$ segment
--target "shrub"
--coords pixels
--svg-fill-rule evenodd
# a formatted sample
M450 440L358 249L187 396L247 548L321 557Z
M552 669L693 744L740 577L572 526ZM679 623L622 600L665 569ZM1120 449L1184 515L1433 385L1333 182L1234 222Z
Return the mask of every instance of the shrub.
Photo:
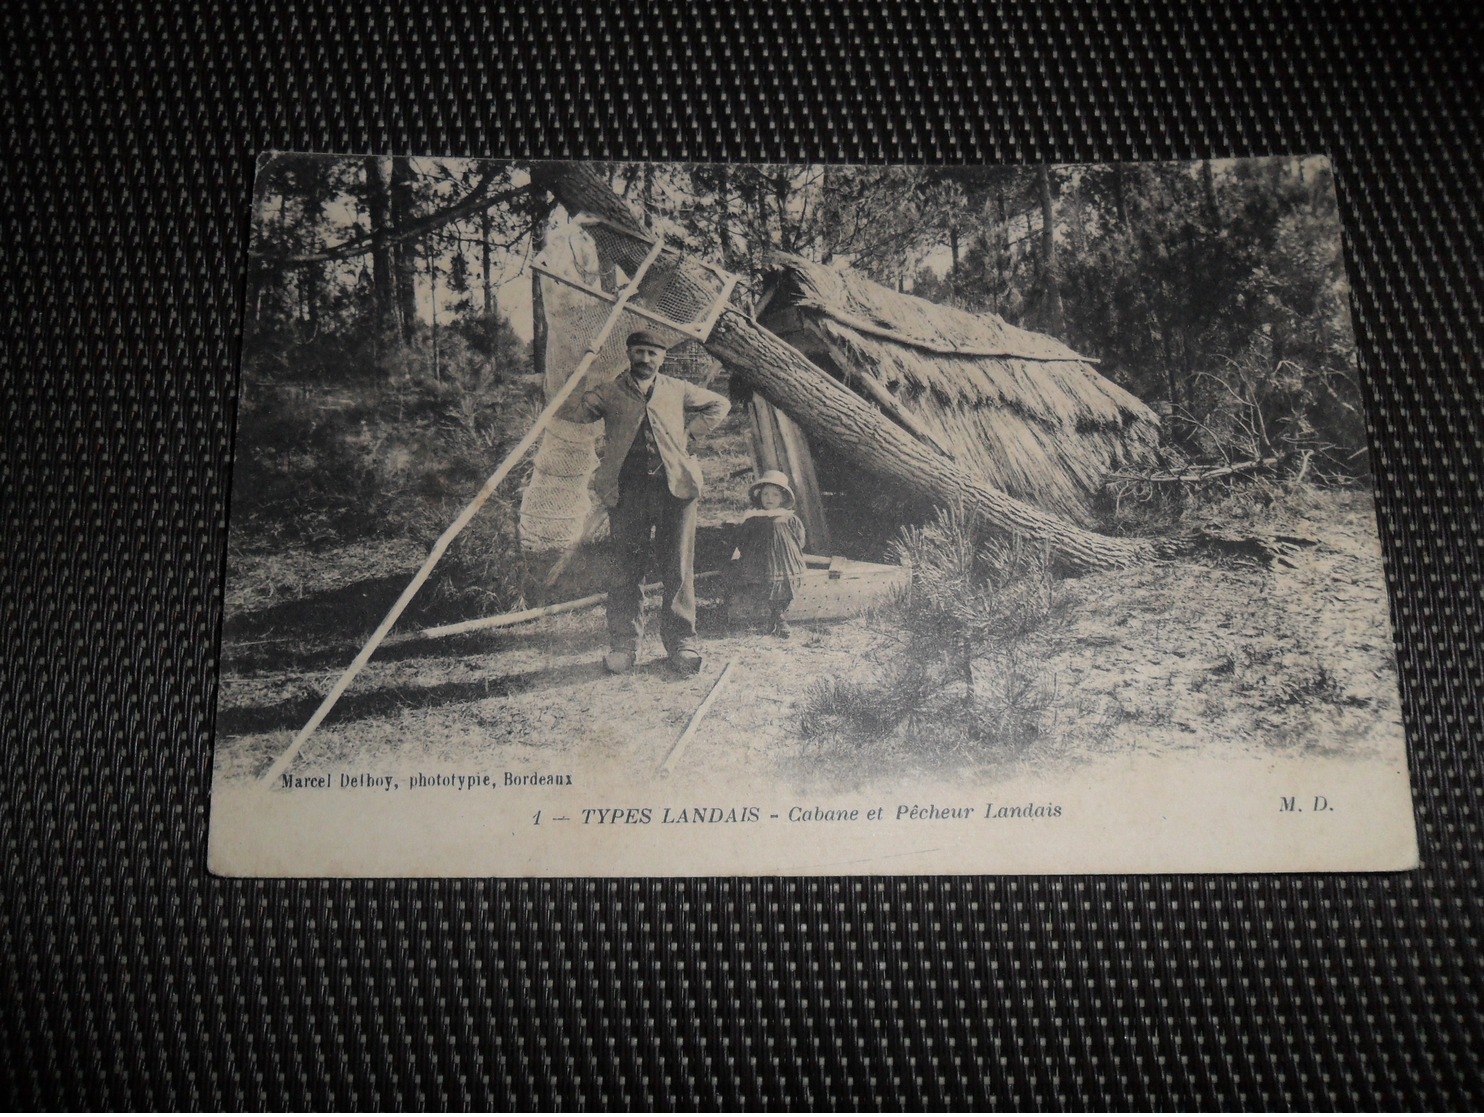
M488 501L452 543L426 587L423 610L430 619L464 619L525 608L528 576L527 560L516 538L514 508L509 500L497 496ZM405 515L406 534L429 550L463 507L462 500L424 504Z
M801 706L800 731L816 760L848 752L855 761L898 761L909 756L936 762L978 760L1016 749L1040 735L1055 696L1042 680L1040 667L1061 600L1045 551L1020 540L1000 541L986 537L980 524L961 510L949 508L923 526L903 530L893 547L894 557L911 568L911 581L874 618L883 639L884 664L869 683L835 680L814 686Z

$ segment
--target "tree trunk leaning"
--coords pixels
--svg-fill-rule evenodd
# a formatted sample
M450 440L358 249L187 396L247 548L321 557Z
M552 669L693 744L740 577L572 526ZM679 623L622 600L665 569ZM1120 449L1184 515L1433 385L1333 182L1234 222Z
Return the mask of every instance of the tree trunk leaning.
M707 344L710 351L734 369L736 374L850 463L896 482L936 506L961 506L974 513L992 530L1046 543L1060 566L1076 572L1122 567L1154 556L1152 541L1107 537L1088 531L1012 497L948 459L887 419L879 410L820 371L794 349L733 310L722 313Z

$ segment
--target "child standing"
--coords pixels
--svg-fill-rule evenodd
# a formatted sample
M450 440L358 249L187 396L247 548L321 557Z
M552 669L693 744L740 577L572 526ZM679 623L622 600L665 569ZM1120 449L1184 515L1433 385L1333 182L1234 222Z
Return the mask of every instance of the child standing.
M795 499L788 476L776 469L764 473L750 488L750 500L753 507L738 526L734 539L740 554L736 569L737 592L766 607L770 621L769 630L782 639L792 634L785 615L794 598L794 588L806 569L803 553L805 527L792 510Z

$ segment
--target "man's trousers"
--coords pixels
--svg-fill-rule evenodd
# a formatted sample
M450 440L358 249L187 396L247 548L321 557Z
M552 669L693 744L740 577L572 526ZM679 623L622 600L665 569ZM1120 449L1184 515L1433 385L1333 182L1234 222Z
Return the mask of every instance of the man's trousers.
M662 474L657 477L642 477L621 485L618 504L609 510L614 566L607 602L607 621L611 650L635 652L644 628L641 587L652 555L656 558L664 593L659 628L667 654L696 649L696 607L694 583L694 558L698 500L674 498Z

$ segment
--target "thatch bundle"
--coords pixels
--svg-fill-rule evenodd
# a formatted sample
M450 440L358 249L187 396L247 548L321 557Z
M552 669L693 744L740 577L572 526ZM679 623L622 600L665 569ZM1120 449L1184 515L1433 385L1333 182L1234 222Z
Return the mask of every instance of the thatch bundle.
M1157 417L1133 395L1098 374L1090 363L1057 340L1017 328L990 314L972 314L893 291L857 275L779 253L770 280L762 324L847 384L868 377L960 464L1015 497L1086 524L1091 517L1091 503L1110 471L1150 459L1158 438Z

